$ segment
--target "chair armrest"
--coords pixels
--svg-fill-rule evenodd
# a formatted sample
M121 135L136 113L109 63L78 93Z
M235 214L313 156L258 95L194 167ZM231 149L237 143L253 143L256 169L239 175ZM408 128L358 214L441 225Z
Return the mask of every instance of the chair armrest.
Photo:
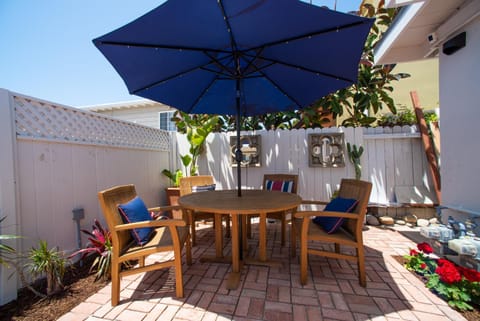
M323 201L309 200L302 200L301 204L313 204L326 205L330 202L327 201Z
M158 220L146 221L131 223L129 223L118 225L114 227L115 231L128 230L136 228L152 227L153 228L159 227L180 226L185 226L187 225L186 221L179 219L169 219L165 220Z
M334 217L340 217L354 219L358 219L358 215L356 214L342 212L322 211L299 211L294 214L295 219L296 218L305 218L317 216Z
M294 219L295 218L301 219L306 218L308 218L316 216L316 213L320 213L317 211L298 211L293 214Z
M148 209L149 212L157 212L168 211L177 210L181 210L181 206L177 205L172 205L170 206L161 206L149 208Z
M340 217L352 219L358 219L358 214L352 213L341 212L327 211L320 211L322 212L317 212L316 216L335 217Z
M179 205L172 205L168 206L164 206L149 208L149 212L171 212L172 214L172 218L175 219L180 219L187 220L185 216L184 214L183 216L183 210L181 206Z

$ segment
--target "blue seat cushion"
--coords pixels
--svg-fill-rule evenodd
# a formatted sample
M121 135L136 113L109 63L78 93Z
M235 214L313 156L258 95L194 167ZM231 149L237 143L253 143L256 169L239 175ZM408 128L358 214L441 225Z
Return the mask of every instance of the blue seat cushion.
M343 212L347 213L352 212L355 208L358 202L358 200L338 197L333 199L328 203L324 209L324 211ZM319 225L329 234L336 232L340 228L343 223L345 219L341 217L320 216L316 216L313 220L313 222Z
M275 191L289 192L290 194L292 191L294 182L292 181L284 181L280 180L278 181L266 180L265 183L265 188L266 190Z
M124 204L119 204L118 209L123 219L124 223L132 223L144 221L151 221L152 218L144 202L140 197L136 196L135 198L128 202ZM143 245L148 242L150 236L154 229L151 227L147 227L141 228L132 229L131 232L132 237L135 239L138 245Z

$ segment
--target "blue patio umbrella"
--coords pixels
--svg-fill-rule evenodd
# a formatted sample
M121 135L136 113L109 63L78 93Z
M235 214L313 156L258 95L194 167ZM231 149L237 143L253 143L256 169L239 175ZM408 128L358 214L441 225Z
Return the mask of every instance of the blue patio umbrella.
M240 117L304 108L323 96L357 82L358 67L365 41L374 20L338 12L296 0L169 0L136 20L92 41L113 66L123 79L130 93L169 105L190 114L196 113L236 115L237 143L236 160L238 164L237 174L238 194L241 197L241 184Z

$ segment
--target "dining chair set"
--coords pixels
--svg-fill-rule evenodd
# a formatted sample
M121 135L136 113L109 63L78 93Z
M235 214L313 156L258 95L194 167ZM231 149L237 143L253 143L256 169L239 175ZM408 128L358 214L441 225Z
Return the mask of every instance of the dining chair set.
M185 251L186 263L192 265L191 247L196 245L196 225L198 221L213 220L214 214L202 211L181 210L180 205L148 208L137 194L133 185L114 186L98 193L100 205L112 237L111 275L112 279L112 307L120 302L120 280L122 276L165 268L174 267L175 275L176 297L183 297L182 251ZM337 259L351 260L357 263L360 286L366 287L365 259L362 234L365 215L372 186L370 182L352 179L342 179L337 196L329 202L317 201L304 201L296 210L267 213L267 219L281 221L281 246L286 244L287 226L291 223L290 235L291 255L295 258L298 244L300 252L300 281L303 286L308 282L308 258L310 254ZM288 193L297 193L298 175L286 174L270 174L263 177L263 191L282 191ZM183 178L180 183L180 196L215 190L215 184L212 176L194 176ZM145 265L145 258L153 253L173 251L173 257L163 262L156 262L150 265ZM221 215L220 225L225 224L225 237L230 237L230 215ZM246 232L243 238L251 237L251 226L254 215L248 215L246 222ZM132 268L122 269L123 264L137 259L139 263ZM333 244L332 249L323 245ZM174 213L178 214L164 215L168 212Z

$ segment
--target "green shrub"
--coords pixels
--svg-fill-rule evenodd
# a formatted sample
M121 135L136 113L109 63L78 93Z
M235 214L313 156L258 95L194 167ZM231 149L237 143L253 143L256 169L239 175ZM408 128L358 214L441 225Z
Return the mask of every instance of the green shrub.
M411 125L417 124L417 119L413 111L409 110L405 110L394 114L391 113L383 115L377 122L377 125L383 127L389 127Z
M46 241L39 241L39 248L32 248L28 256L31 262L27 264L30 273L35 277L45 273L47 278L47 295L55 294L63 290L63 278L67 261L63 256L56 248L48 249L48 245Z
M10 264L14 258L15 253L16 253L15 249L5 244L1 243L0 244L0 265L9 266L9 262ZM5 240L9 240L18 238L20 237L16 235L12 235L0 234L0 242L4 241ZM6 217L2 217L4 218L0 218L0 223L5 220Z

